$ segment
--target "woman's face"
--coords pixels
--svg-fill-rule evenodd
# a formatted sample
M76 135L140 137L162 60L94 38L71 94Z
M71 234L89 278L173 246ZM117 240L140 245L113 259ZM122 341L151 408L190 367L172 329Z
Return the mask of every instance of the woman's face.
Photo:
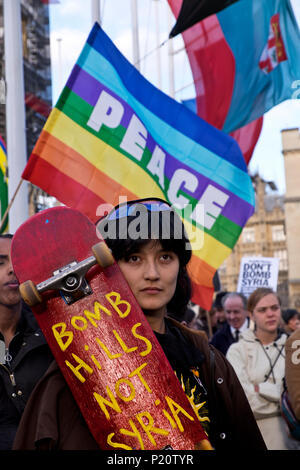
M165 315L166 311L166 306L174 295L176 288L179 269L179 257L172 251L165 251L159 241L150 241L147 244L139 248L137 252L132 253L128 258L124 258L118 261L119 266L141 308L142 308L146 315Z
M294 315L288 322L288 327L293 331L294 331L299 328L300 328L300 321L297 315Z
M266 333L272 333L276 332L280 322L281 316L281 311L279 302L277 297L273 294L267 294L258 302L254 308L252 313L252 317L256 325L256 330Z

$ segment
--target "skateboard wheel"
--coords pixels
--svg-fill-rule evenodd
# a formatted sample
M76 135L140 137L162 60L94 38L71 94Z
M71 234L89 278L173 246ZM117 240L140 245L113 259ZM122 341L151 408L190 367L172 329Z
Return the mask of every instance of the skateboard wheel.
M37 304L42 302L42 298L37 289L35 284L30 280L26 281L19 286L20 293L25 303L31 307Z
M110 250L107 245L103 242L98 243L92 247L92 251L97 262L102 268L105 268L112 265L114 262L114 258Z

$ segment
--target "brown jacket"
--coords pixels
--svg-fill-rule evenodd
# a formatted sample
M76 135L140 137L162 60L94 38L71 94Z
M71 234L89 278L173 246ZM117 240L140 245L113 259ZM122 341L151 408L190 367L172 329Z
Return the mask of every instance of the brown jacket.
M300 327L287 339L285 346L286 355L285 364L286 368L285 372L286 376L286 383L288 391L291 404L296 417L300 421Z
M206 335L199 331L192 330L180 324L174 320L170 320L181 330L185 337L201 350L205 358L203 365L203 376L208 395L211 424L211 432L209 439L216 450L234 450L238 449L267 450L244 392L232 367L223 355L208 343ZM36 387L28 403L18 430L13 449L26 450L38 448L68 450L94 450L99 448L90 433L55 361Z

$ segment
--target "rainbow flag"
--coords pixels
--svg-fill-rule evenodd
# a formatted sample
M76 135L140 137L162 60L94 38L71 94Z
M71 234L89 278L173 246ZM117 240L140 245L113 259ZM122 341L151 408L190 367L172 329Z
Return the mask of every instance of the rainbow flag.
M0 135L0 201L1 209L0 207L1 218L1 222L6 210L8 206L8 190L7 167L7 152L5 142ZM8 227L8 217L6 217L5 221L2 225L1 229L1 233L5 232Z
M232 138L211 126L181 104L172 99L150 84L123 56L96 22L64 88L46 123L23 173L23 178L30 181L66 205L78 209L95 221L100 218L104 203L118 204L121 196L127 200L146 197L160 197L172 204L184 219L186 228L192 240L193 255L189 268L194 288L193 301L205 308L210 308L213 294L213 277L217 269L230 254L244 226L254 210L254 191L243 156L237 144Z

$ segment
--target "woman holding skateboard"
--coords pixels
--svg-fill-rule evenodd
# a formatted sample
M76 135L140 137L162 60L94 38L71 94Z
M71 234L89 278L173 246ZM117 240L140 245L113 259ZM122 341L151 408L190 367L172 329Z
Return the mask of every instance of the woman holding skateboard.
M187 272L187 265L191 258L191 247L183 225L179 217L169 204L162 200L153 198L126 202L118 206L99 222L97 228L109 247L153 331L185 392L197 410L199 419L212 445L216 450L241 448L245 449L262 450L266 448L246 397L232 367L222 354L209 345L207 338L203 332L190 329L180 323L191 296L191 284ZM53 448L58 449L94 449L98 446L89 432L56 364L52 365L35 390L28 405L17 435L14 448L19 449Z

